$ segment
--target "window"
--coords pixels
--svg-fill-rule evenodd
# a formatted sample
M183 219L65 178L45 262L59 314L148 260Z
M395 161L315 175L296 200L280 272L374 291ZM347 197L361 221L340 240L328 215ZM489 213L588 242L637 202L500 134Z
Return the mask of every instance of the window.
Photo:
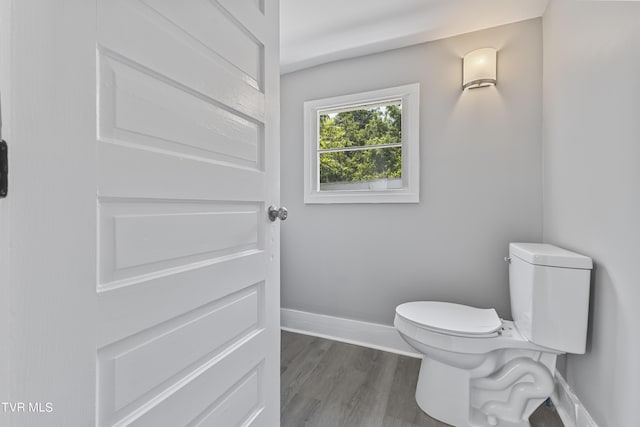
M305 203L415 203L419 201L419 84L404 86L344 96L305 102Z

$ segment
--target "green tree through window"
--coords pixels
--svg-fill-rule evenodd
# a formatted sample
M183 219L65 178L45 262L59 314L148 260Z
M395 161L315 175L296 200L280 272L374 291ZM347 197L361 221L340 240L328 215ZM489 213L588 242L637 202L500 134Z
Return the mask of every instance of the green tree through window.
M402 104L400 100L371 105L357 106L352 109L335 111L324 111L319 113L319 141L318 145L320 184L332 184L366 182L396 179L402 178Z

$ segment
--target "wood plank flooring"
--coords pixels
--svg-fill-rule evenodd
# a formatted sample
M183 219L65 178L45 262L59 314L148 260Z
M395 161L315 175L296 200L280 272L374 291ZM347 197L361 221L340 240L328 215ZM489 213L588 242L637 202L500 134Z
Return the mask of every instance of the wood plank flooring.
M420 363L417 359L325 339L283 331L281 351L281 427L444 427L448 425L433 419L421 411L417 405L414 396ZM530 417L531 427L564 427L554 409L543 405Z

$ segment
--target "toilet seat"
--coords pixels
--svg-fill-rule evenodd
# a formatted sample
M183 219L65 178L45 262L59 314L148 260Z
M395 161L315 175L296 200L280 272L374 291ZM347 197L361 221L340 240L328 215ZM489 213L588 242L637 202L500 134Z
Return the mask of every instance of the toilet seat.
M445 302L431 301L416 301L399 305L396 309L396 314L400 317L419 328L444 334L464 337L481 338L498 336L503 323L494 309L481 309L464 305Z

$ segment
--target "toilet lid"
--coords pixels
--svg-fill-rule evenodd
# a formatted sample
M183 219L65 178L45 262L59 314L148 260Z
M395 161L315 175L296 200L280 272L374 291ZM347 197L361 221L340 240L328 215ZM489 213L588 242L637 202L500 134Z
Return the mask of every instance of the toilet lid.
M432 301L417 301L399 305L396 309L396 314L422 327L440 332L458 335L483 336L495 333L501 326L501 321L494 309L482 309L453 303Z

